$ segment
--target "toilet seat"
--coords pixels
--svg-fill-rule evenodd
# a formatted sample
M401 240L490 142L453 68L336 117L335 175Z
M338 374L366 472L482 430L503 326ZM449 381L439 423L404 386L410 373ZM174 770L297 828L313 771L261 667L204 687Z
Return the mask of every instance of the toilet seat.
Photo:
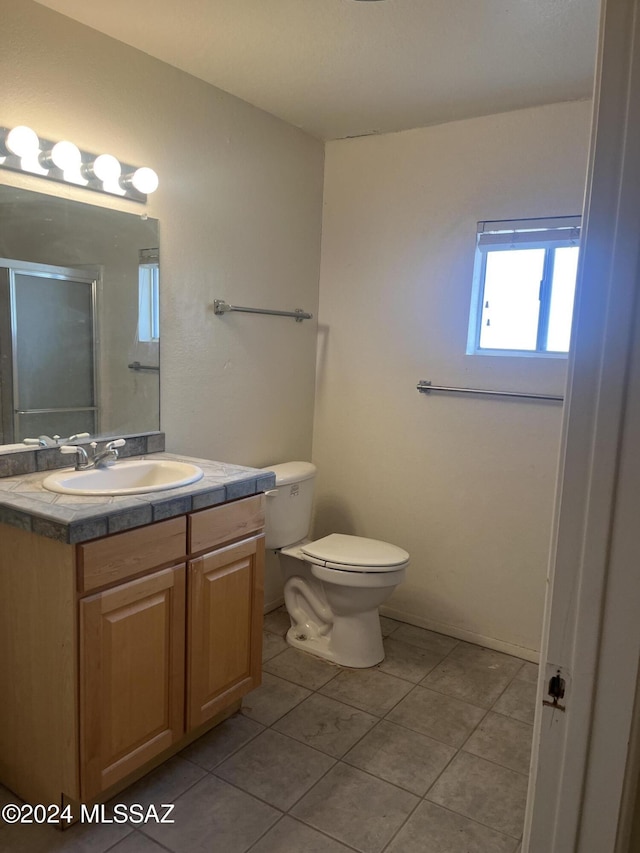
M359 573L373 573L396 572L406 567L409 561L409 554L401 548L383 541L342 534L331 534L318 540L302 545L301 550L306 560L316 566L348 572Z

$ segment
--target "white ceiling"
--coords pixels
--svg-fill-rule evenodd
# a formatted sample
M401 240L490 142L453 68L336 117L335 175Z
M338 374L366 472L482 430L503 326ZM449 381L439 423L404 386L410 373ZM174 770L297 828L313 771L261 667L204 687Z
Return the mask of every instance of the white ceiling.
M599 0L383 0L374 3L348 0L36 0L45 5L219 87L324 140L393 131L552 102L584 98L591 96L595 61Z

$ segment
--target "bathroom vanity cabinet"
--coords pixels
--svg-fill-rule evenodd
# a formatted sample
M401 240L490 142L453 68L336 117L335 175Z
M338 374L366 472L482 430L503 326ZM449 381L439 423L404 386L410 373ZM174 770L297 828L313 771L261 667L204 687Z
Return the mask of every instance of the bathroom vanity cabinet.
M139 775L172 754L237 709L241 696L260 684L264 556L264 495L256 495L76 545L68 545L13 527L1 525L0 582L0 682L5 686L0 704L0 781L32 803L90 802L111 796Z

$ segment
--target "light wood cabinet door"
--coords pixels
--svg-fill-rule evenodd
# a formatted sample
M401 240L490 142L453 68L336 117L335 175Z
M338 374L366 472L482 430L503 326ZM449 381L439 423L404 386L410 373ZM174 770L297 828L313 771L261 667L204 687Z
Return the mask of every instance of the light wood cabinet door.
M264 535L259 535L204 555L189 562L187 705L188 729L195 728L260 684L264 583Z
M83 800L92 798L167 749L184 735L185 564L156 572L80 600L80 686L81 788Z

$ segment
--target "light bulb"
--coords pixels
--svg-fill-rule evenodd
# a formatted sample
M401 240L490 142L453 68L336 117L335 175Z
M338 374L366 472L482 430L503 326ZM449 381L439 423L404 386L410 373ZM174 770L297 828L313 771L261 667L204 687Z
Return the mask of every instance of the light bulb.
M39 151L40 143L37 134L30 128L26 126L17 126L7 133L5 142L6 148L15 155L21 158L32 156Z
M80 150L74 143L67 141L60 141L52 147L49 157L52 163L63 172L75 170L79 169L82 160L82 156Z
M94 161L91 167L91 170L97 179L105 183L117 182L121 172L121 164L114 156L107 154L100 154Z
M133 187L141 193L146 194L152 193L157 189L159 182L158 177L154 170L148 167L143 167L136 170L131 177L131 183Z

